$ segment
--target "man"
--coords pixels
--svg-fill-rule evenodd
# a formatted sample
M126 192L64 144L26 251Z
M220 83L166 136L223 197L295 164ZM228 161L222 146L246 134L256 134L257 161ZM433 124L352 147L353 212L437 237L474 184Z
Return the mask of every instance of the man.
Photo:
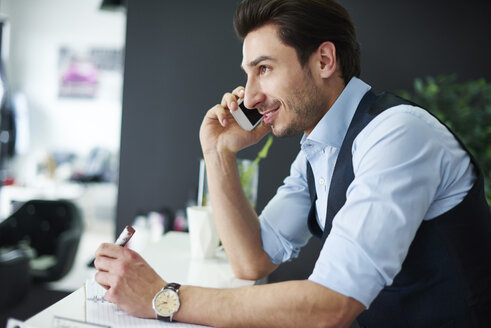
M97 281L107 289L105 298L132 314L142 317L156 317L151 301L164 286L169 300L180 298L180 307L166 300L157 305L172 309L167 313L156 313L165 319L216 326L271 327L345 327L355 320L368 327L491 327L491 217L483 196L482 176L474 160L450 132L426 111L392 95L375 96L360 78L359 49L351 19L345 9L332 0L245 0L240 4L234 19L236 31L244 41L242 67L247 75L247 85L224 95L221 102L207 112L200 129L200 140L207 167L209 188L214 217L231 266L238 278L257 279L267 276L281 263L297 256L312 234L322 239L324 243L312 275L306 280L224 290L170 284L154 272L136 252L110 244L102 244L96 253ZM261 215L259 219L241 189L236 163L236 152L256 143L270 131L278 137L304 132L300 152L291 166L291 172ZM235 122L229 112L236 110L238 98L243 98L247 108L257 108L264 116L264 123L252 131L243 131Z

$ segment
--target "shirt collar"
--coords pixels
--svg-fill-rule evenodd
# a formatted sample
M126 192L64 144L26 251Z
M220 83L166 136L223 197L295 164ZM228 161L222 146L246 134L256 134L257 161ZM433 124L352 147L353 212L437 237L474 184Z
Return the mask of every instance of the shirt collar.
M336 101L314 128L308 137L305 133L300 142L302 145L307 140L322 144L325 146L329 145L338 148L340 148L345 136L353 116L361 100L367 91L368 91L372 88L360 79L353 77L346 86Z

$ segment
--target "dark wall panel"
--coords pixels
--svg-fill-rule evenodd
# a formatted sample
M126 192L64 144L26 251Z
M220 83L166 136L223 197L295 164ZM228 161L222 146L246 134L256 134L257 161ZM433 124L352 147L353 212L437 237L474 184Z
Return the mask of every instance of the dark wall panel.
M117 212L117 231L132 222L137 212L155 210L166 206L176 210L184 207L187 199L195 196L197 190L199 162L201 151L199 140L199 127L206 111L221 100L223 93L245 83L245 77L240 68L241 58L241 43L233 31L232 18L237 2L229 0L213 1L190 1L130 0L128 10L127 35L125 66L119 189ZM296 155L298 138L275 141L270 158L276 157L279 165L263 162L261 188L259 192L258 208L264 207L266 200L273 195L276 187L288 172L288 164ZM244 158L254 158L261 144L239 154Z
M393 90L412 87L413 78L431 75L457 73L463 79L482 77L491 78L491 66L488 62L491 55L491 21L489 17L491 10L491 2L486 0L451 1L443 0L415 0L409 1L379 0L373 1L339 0L349 11L355 23L362 50L362 76L377 90Z
M186 200L195 195L198 181L198 163L201 156L198 133L202 117L207 110L220 100L222 94L245 82L245 77L239 67L241 60L241 43L235 36L232 25L232 16L238 1L228 0L192 1L129 0L125 68L119 190L117 210L117 231L131 222L138 211L157 210L166 205L174 209L184 208ZM362 48L362 78L374 86L375 90L394 90L411 87L413 77L457 72L462 78L491 77L491 67L488 63L491 53L490 37L491 23L487 16L491 11L491 2L472 0L461 2L415 0L409 1L380 0L374 1L342 0L354 19ZM275 140L268 158L261 163L258 209L262 209L289 170L289 165L298 151L298 137ZM261 144L240 154L243 158L253 158Z

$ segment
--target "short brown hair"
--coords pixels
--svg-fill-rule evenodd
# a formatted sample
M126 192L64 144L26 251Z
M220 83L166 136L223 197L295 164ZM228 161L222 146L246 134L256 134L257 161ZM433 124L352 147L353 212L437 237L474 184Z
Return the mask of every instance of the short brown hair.
M324 41L332 41L336 48L337 57L341 62L342 76L346 84L354 76L359 77L361 72L360 63L360 47L356 37L354 25L346 9L333 0L243 0L236 11L234 18L234 27L238 36L243 39L251 32L269 23L273 23L279 27L279 37L287 45L293 47L296 51L300 63L303 67L310 57Z

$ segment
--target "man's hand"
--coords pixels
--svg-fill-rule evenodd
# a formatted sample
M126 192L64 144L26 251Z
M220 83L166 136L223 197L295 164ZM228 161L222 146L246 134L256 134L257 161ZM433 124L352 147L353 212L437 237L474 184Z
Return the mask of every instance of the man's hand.
M244 87L237 87L233 92L224 94L221 103L216 105L208 111L203 120L200 130L200 140L204 156L215 153L229 153L234 154L243 149L256 143L271 130L267 125L261 124L251 131L245 131L237 124L230 111L238 110L237 100L244 97Z
M145 318L155 318L155 313L152 306L152 300L156 293L167 284L148 264L139 254L127 248L112 244L104 243L97 249L96 253L95 266L98 271L95 276L95 281L108 290L104 296L107 301L115 304L122 309L135 316Z

